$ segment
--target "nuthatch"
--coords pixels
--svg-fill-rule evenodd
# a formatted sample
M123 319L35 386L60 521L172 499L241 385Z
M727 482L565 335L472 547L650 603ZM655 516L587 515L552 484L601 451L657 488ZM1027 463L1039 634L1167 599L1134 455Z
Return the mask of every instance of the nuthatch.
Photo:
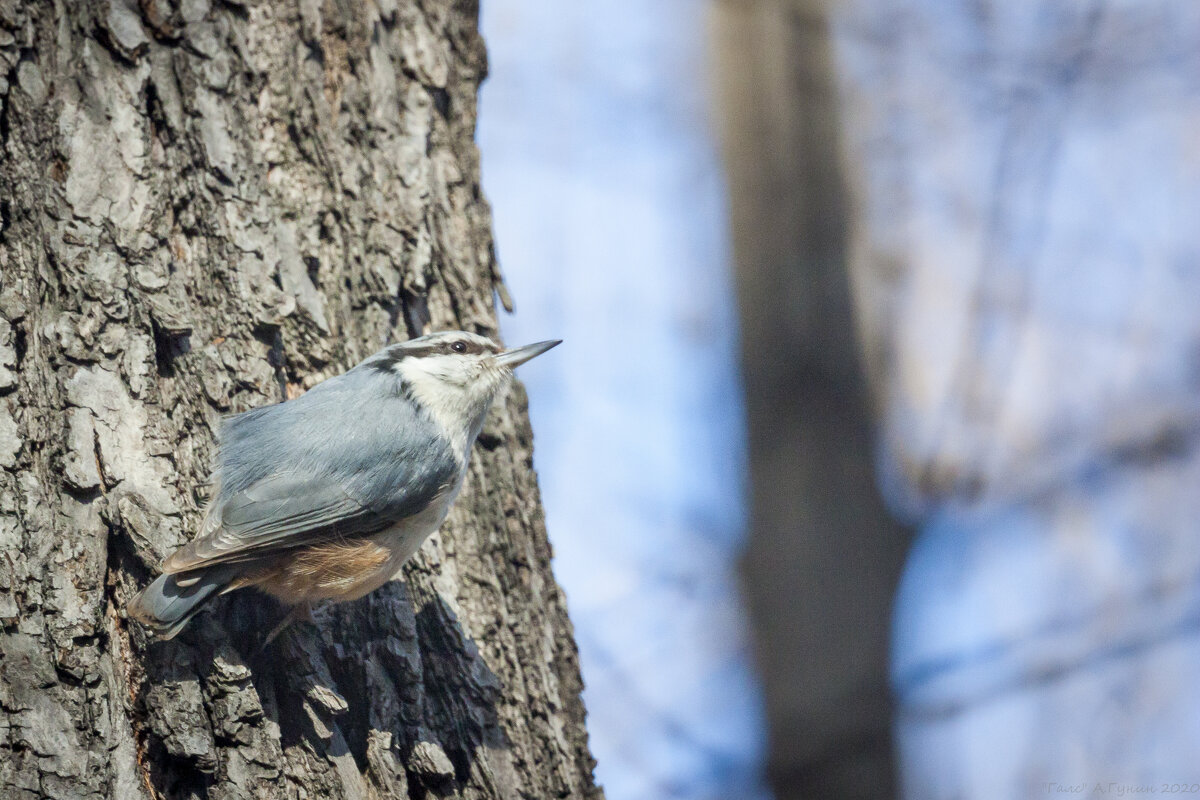
M216 488L198 537L165 560L162 575L130 601L128 614L167 639L177 634L211 597L242 587L255 586L294 608L268 640L317 602L356 600L387 582L445 518L463 482L473 444L497 392L511 379L512 369L560 343L547 341L503 351L488 338L465 332L440 332L387 347L340 376L326 380L295 399L228 418L220 432Z

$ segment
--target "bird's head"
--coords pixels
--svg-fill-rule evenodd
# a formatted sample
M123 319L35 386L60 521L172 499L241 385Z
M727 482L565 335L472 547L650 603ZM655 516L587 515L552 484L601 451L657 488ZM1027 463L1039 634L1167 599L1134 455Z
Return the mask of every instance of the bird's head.
M462 331L447 331L434 333L390 346L374 356L363 365L396 379L401 390L440 423L447 433L458 439L461 431L470 441L477 434L483 418L497 394L511 379L513 369L557 345L561 340L545 341L506 350L484 336Z

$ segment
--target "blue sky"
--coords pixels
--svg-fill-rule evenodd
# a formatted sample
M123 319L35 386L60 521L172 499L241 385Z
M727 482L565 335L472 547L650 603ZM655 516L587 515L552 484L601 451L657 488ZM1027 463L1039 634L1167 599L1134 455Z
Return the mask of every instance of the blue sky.
M721 178L706 93L704 3L691 0L588 0L568 4L522 0L484 2L482 23L492 70L482 92L479 134L485 190L493 207L498 254L518 312L501 323L510 343L563 337L563 347L523 369L536 431L536 456L559 581L565 588L581 654L592 747L609 800L764 796L757 777L765 736L734 571L744 527L744 431L736 359L736 326Z

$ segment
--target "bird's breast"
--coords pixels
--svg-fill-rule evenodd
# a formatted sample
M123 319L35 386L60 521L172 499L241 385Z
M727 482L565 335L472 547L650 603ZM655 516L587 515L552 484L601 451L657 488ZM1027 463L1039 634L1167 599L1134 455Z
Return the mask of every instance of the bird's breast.
M396 576L402 565L443 522L460 487L456 484L435 496L432 502L421 511L370 537L324 543L307 547L287 557L266 573L249 582L289 604L327 600L342 602L355 600L378 588Z
M418 549L425 539L440 527L446 516L452 503L458 492L457 485L437 494L429 505L418 513L399 521L389 528L371 537L371 541L375 542L390 552L395 563L394 573Z

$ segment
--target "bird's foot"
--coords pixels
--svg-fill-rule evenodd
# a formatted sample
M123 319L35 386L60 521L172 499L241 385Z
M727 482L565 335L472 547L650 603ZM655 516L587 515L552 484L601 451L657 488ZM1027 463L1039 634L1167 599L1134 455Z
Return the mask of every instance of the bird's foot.
M261 653L281 633L292 624L296 622L304 622L315 623L310 602L302 602L293 607L289 613L272 629L260 646L259 651Z

